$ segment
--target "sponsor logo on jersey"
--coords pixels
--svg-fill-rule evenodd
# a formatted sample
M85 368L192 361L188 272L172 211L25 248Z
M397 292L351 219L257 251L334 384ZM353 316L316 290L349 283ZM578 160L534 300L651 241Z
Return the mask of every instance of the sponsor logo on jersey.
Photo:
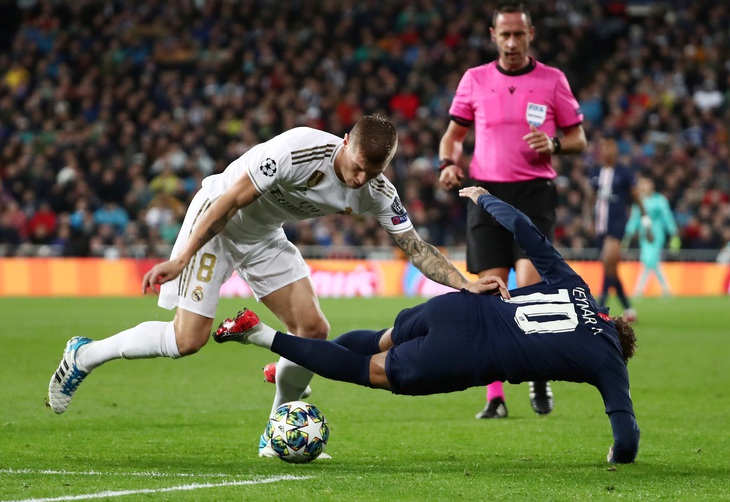
M276 164L275 160L270 158L266 158L260 165L260 169L263 174L268 177L272 177L276 174L277 170Z
M546 119L547 113L547 105L536 104L534 103L528 102L526 110L526 116L527 122L531 125L538 127L544 123Z
M325 214L323 211L309 201L301 201L296 205L288 200L285 195L284 191L277 187L269 191L268 194L277 202L286 208L290 211L311 217L318 216Z
M391 217L391 222L395 225L397 225L405 222L409 220L407 214L403 214L405 215L400 215Z
M191 297L193 301L198 302L202 301L204 297L204 292L203 294L202 286L198 286L191 292Z
M406 211L400 200L398 196L396 196L391 206L392 211L398 215L402 215L406 214Z
M319 171L315 171L309 178L306 183L308 187L312 188L313 187L317 186L324 178L325 174L323 172Z

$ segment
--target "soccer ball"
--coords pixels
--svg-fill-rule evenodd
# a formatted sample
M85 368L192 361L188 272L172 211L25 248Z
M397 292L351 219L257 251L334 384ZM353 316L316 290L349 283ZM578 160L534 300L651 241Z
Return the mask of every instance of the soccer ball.
M329 436L329 427L325 418L321 411L313 405L302 401L293 401L280 405L271 415L264 434L264 438L279 458L287 462L296 463L307 463L317 458L322 452L327 443Z

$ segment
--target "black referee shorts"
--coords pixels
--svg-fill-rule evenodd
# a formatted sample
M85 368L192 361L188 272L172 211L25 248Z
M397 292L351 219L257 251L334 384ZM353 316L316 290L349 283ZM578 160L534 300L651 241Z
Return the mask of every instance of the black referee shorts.
M517 260L526 257L524 251L519 247L511 233L503 227L489 214L478 205L470 203L467 207L467 271L476 274L481 271L499 267L512 268ZM482 182L470 179L470 185L483 187L496 197L512 205L526 214L541 232L547 236L551 242L554 238L556 218L557 192L553 180L541 178L522 182Z

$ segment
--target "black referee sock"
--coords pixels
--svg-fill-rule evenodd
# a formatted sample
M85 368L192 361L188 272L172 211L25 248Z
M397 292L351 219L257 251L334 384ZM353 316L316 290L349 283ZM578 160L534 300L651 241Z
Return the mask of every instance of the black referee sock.
M276 332L271 350L291 361L312 371L317 374L329 379L348 382L370 387L369 371L370 355L361 355L340 345L325 340L309 339Z
M379 341L386 329L378 331L368 330L362 330L355 330L347 332L332 340L332 342L351 350L361 355L372 355L381 352L379 346Z

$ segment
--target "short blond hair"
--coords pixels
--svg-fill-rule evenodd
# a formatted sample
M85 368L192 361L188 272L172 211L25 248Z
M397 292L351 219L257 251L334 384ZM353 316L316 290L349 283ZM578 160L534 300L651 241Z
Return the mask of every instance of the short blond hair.
M367 165L380 166L385 166L390 163L395 153L398 142L397 132L394 125L384 117L379 115L369 115L361 118L355 125L349 134L352 144L364 158Z

